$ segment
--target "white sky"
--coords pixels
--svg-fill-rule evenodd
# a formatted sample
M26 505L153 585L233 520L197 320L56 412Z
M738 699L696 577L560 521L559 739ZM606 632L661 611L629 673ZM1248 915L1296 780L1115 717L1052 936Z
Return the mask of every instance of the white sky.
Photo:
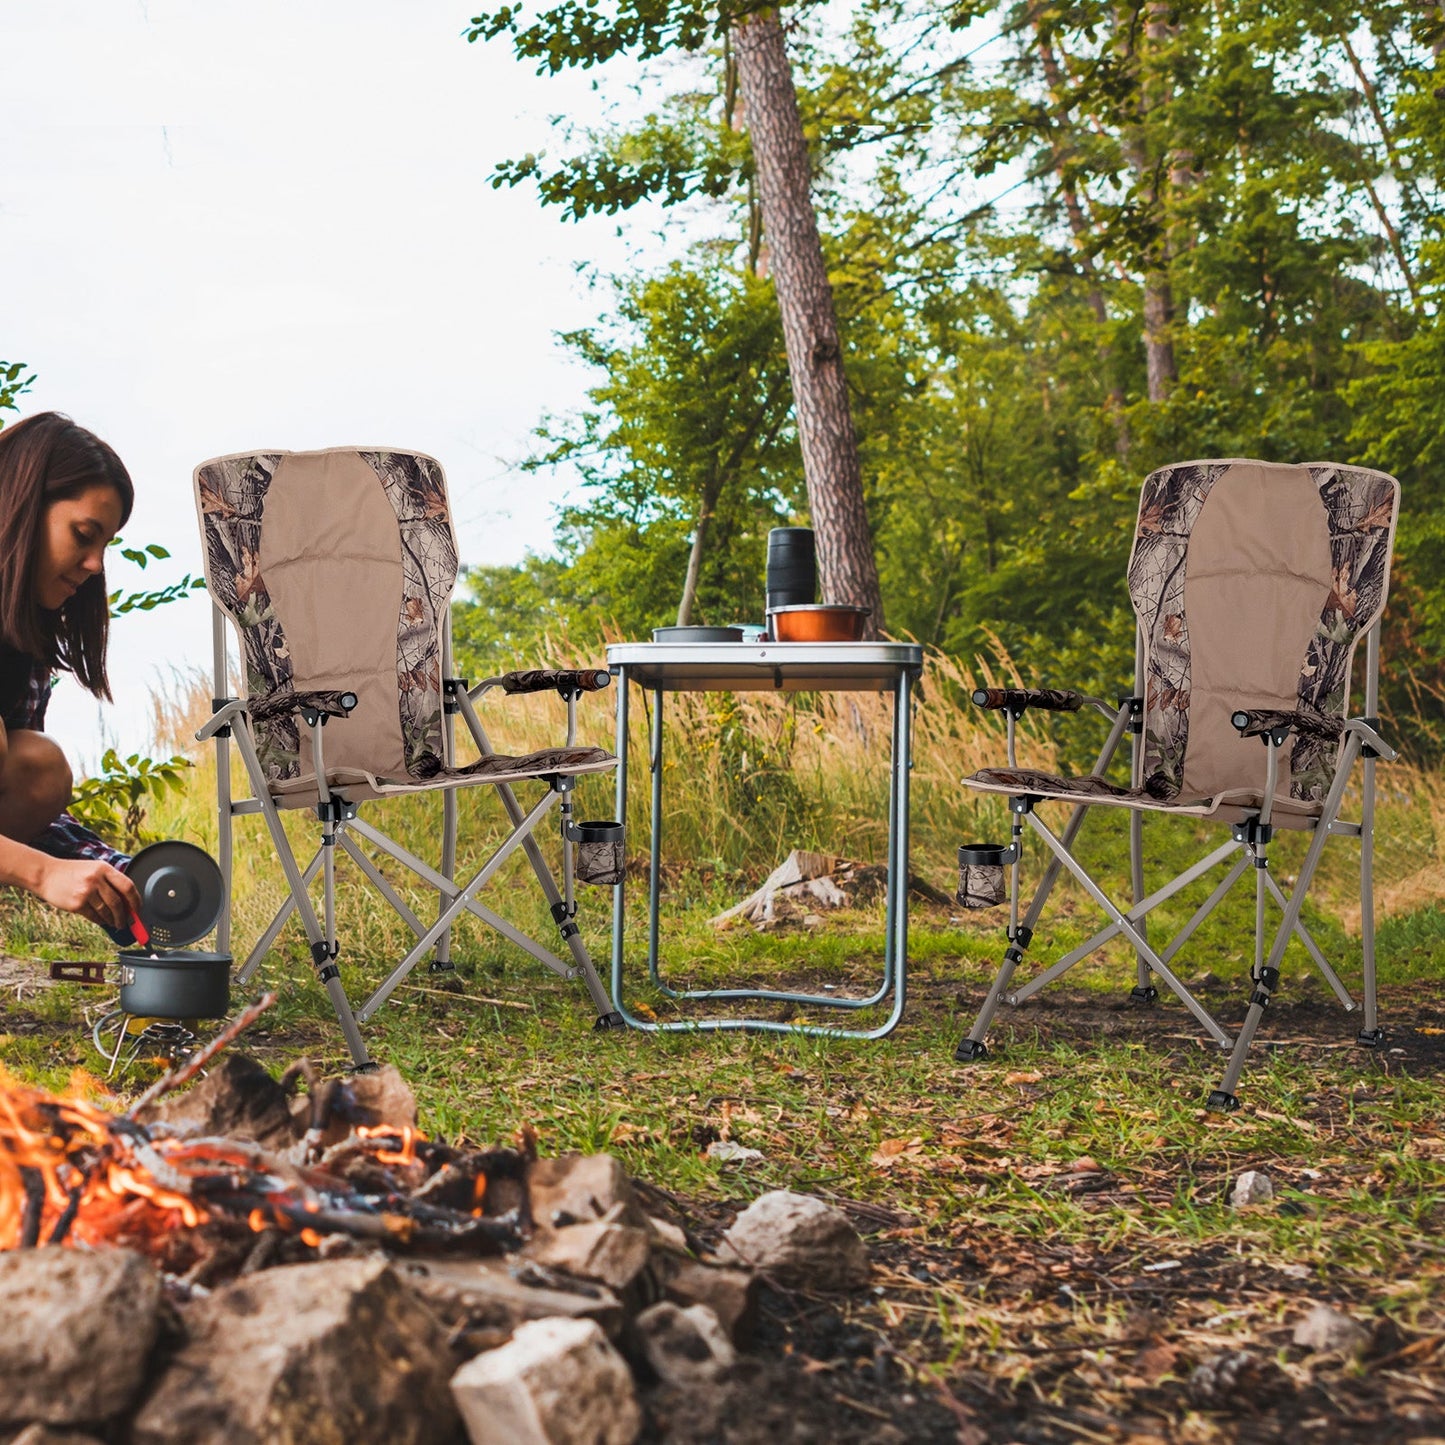
M466 44L466 0L0 0L0 358L24 361L39 377L20 410L62 409L116 447L138 486L128 542L161 542L175 557L143 574L116 559L111 585L163 582L202 568L189 478L197 461L237 450L359 444L409 446L436 455L447 467L464 563L505 562L548 544L562 480L511 471L542 412L575 406L589 381L554 334L595 320L600 306L575 273L581 260L623 265L623 245L609 221L568 224L540 207L530 187L495 192L486 181L495 163L548 144L547 115L571 108L592 119L623 74L567 75L539 80L501 44ZM67 679L57 690L48 727L76 761L94 765L106 741L132 752L150 746L150 689L173 681L172 666L209 662L209 606L200 593L186 602L116 621L110 671L118 704L104 711Z

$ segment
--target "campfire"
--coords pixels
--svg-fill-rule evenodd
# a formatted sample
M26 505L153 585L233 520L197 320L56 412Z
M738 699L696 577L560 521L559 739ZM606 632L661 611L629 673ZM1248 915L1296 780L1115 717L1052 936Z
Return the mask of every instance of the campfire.
M630 1179L611 1155L540 1157L530 1129L509 1145L478 1149L429 1138L416 1127L414 1099L394 1068L373 1076L324 1080L303 1060L275 1079L255 1061L234 1052L201 1073L266 1003L262 1001L184 1068L158 1081L123 1114L0 1078L0 1315L18 1326L0 1334L0 1439L13 1427L83 1429L116 1445L197 1445L274 1440L513 1445L579 1438L628 1445L643 1431L652 1398L697 1401L748 1387L734 1378L756 1309L759 1285L852 1288L868 1277L864 1247L842 1213L816 1199L780 1191L757 1200L710 1251L667 1215L666 1196Z
M308 1062L297 1065L277 1086L283 1094L298 1076L311 1076L307 1127L301 1144L278 1154L249 1141L212 1137L174 1137L164 1122L147 1127L136 1117L171 1089L195 1076L213 1055L263 1010L270 1000L246 1012L201 1058L149 1090L126 1115L116 1117L79 1100L63 1099L0 1080L0 1250L44 1244L123 1245L176 1265L178 1249L200 1255L217 1241L276 1231L316 1250L330 1234L382 1242L392 1248L462 1249L485 1255L521 1247L531 1223L516 1207L497 1218L486 1217L485 1198L491 1177L520 1178L527 1160L516 1150L462 1153L429 1140L410 1124L348 1127L341 1143L322 1148L333 1118L351 1124L365 1113L352 1085L336 1080L318 1083Z

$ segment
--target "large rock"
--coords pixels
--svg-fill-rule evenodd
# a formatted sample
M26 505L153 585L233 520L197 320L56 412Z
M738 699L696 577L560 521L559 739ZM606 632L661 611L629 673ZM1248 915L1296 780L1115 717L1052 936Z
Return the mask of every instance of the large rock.
M716 1381L736 1363L737 1355L731 1342L714 1312L702 1304L683 1308L670 1301L662 1301L639 1314L634 1324L638 1347L659 1380L671 1386Z
M645 1230L615 1223L595 1222L571 1225L543 1234L527 1248L528 1255L547 1267L589 1280L596 1280L617 1291L628 1290L648 1264L651 1248L650 1236Z
M784 1285L818 1290L851 1289L866 1283L870 1269L865 1245L847 1217L839 1210L814 1197L782 1190L766 1193L753 1202L725 1233L719 1258L733 1258L747 1266L768 1273Z
M141 1123L163 1125L174 1134L216 1136L253 1141L271 1150L282 1150L292 1144L302 1130L293 1123L288 1094L263 1066L245 1054L227 1053L191 1089L162 1097L140 1114Z
M525 1262L504 1258L475 1260L401 1260L395 1266L409 1285L431 1305L448 1329L465 1331L489 1346L502 1344L521 1323L540 1318L571 1317L593 1319L615 1340L622 1324L622 1306L616 1295L601 1285L591 1284L575 1289L561 1289L532 1280Z
M447 1386L454 1361L439 1320L380 1256L276 1268L240 1279L187 1310L188 1339L137 1414L131 1435L134 1445L409 1445L441 1445L454 1439L458 1418Z
M641 1415L630 1370L596 1324L586 1320L550 1319L521 1325L508 1345L477 1356L453 1375L451 1387L473 1445L631 1445L640 1430Z
M105 1421L128 1410L140 1392L157 1333L162 1284L154 1267L140 1255L120 1248L97 1251L57 1247L0 1252L0 1423L41 1423L63 1425Z
M759 1287L756 1277L748 1270L704 1264L696 1261L654 1254L654 1267L666 1298L682 1306L705 1305L715 1314L733 1342L741 1347L748 1344L756 1327Z
M616 1157L601 1153L589 1155L573 1154L535 1160L527 1173L532 1218L542 1228L559 1228L579 1223L607 1220L637 1228L646 1228L648 1218L637 1202L630 1181Z

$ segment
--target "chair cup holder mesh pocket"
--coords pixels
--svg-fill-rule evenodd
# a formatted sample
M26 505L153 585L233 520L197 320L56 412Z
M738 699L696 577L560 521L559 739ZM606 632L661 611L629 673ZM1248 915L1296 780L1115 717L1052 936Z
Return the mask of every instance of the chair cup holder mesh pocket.
M959 884L956 896L957 902L966 908L979 909L994 907L1004 902L1007 897L1005 870L1009 849L1003 845L987 844L974 844L958 847Z
M577 844L576 875L581 881L598 886L615 886L623 883L625 872L624 824L617 822L603 821L577 823L571 834Z

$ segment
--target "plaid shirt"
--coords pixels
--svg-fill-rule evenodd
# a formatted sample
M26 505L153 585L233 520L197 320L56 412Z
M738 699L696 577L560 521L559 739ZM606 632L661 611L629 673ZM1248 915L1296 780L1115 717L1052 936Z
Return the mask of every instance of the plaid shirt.
M122 869L130 862L130 856L111 847L68 813L63 813L30 842L30 846L59 859L100 860ZM37 662L32 665L28 686L24 698L3 720L8 731L43 731L44 721L55 679L49 667Z

